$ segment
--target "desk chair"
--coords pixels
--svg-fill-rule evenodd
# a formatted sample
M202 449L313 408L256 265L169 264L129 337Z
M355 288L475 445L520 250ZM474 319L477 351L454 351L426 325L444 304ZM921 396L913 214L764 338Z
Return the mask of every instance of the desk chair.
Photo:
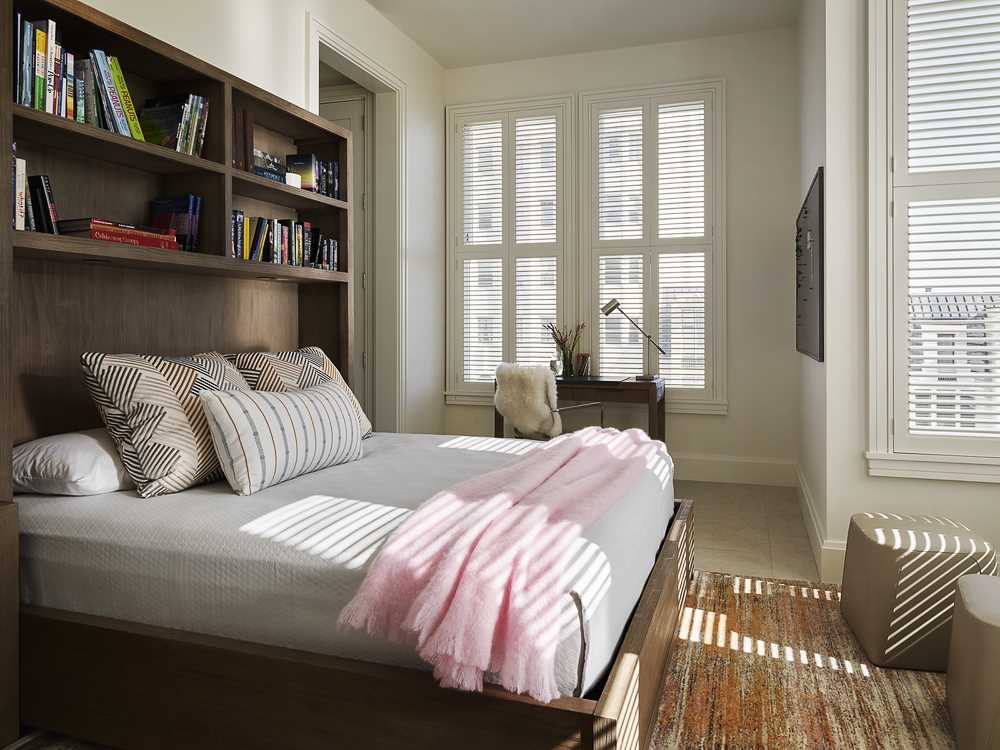
M511 423L515 436L533 439L549 439L560 435L562 431L561 413L576 409L598 407L600 411L600 425L604 427L604 408L602 402L588 402L560 408L557 403L557 391L554 373L546 366L523 366L501 362L496 371L495 407L498 413Z

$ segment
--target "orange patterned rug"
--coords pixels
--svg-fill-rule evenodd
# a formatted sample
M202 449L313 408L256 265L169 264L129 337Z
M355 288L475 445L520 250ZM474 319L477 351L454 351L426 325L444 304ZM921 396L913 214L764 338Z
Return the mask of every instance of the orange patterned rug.
M698 573L690 586L666 680L658 724L653 735L652 750L683 748L773 749L884 748L898 750L954 748L945 698L945 675L937 673L884 669L870 665L839 611L839 587L825 584L749 578L717 573Z

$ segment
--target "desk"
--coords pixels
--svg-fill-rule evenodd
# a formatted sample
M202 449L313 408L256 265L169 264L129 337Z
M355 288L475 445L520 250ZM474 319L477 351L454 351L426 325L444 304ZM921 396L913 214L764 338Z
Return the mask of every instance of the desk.
M665 381L660 378L650 381L640 381L633 378L580 377L567 379L556 378L558 401L598 401L606 403L645 403L648 408L648 432L651 438L665 441ZM504 437L504 418L495 409L495 437Z

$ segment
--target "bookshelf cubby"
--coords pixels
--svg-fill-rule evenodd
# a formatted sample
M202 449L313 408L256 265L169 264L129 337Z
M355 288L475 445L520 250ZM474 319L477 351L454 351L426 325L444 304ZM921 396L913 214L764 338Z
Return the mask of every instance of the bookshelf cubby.
M17 534L11 484L11 446L36 437L101 425L82 382L78 358L83 351L132 352L178 355L202 351L276 350L315 345L325 350L347 379L350 375L353 341L351 133L301 108L75 0L0 0L4 31L0 41L0 305L0 747L17 737L17 635L8 594L17 590ZM19 10L28 21L53 19L66 49L83 56L96 47L119 59L137 111L148 98L195 93L210 102L203 152L197 157L16 104L13 83L16 66L13 21ZM13 230L12 143L30 175L48 174L60 219L92 217L130 224L146 224L151 199L194 193L202 198L198 248L189 252L145 248L72 236ZM231 258L231 218L234 208L259 216L308 221L339 242L338 264L334 271ZM340 163L341 197L332 198L271 181L233 166L235 107L253 112L256 139L286 153L310 153Z

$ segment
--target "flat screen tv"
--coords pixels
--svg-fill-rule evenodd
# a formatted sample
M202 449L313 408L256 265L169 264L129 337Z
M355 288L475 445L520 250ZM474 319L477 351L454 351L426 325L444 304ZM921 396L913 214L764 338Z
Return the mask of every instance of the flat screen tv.
M796 229L796 347L798 351L820 362L824 361L824 221L823 168L819 167L797 217Z

